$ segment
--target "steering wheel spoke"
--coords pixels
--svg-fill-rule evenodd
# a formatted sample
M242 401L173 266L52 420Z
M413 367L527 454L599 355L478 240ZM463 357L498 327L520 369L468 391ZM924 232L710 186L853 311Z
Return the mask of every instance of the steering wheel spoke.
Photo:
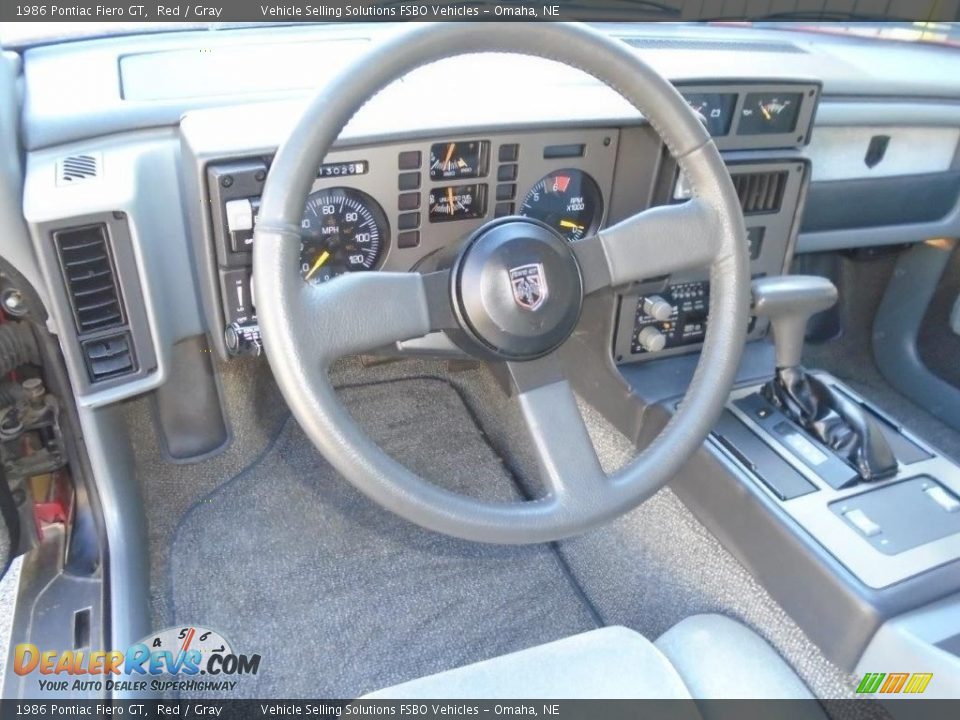
M453 327L454 320L448 294L449 272L437 272L428 274L408 273L373 272L347 274L320 285L303 284L300 301L295 310L305 346L327 364L343 356L372 350L390 345L395 342L423 336L432 331Z
M706 201L696 198L681 204L654 207L624 220L590 237L572 244L583 274L585 292L590 293L608 287L614 287L683 270L708 266L716 259L720 246L720 227L716 211Z
M541 480L558 502L573 505L595 502L607 483L606 479L569 382L565 378L556 355L552 354L535 361L507 364L518 393L518 400L522 414L538 464Z

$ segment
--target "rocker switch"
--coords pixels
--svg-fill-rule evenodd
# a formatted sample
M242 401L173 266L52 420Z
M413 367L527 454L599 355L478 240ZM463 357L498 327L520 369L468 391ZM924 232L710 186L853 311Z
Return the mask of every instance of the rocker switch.
M843 514L844 518L847 520L866 537L871 537L880 534L881 530L880 526L872 520L861 509L853 509Z
M940 506L944 510L949 513L957 512L960 508L960 500L939 486L933 486L924 490L925 494Z

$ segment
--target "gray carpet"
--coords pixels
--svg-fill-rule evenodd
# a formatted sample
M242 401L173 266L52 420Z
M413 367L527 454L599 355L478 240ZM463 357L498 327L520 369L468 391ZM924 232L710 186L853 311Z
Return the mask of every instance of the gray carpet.
M819 649L765 589L667 487L633 511L600 529L558 544L562 555L605 625L624 625L654 639L683 619L699 613L719 613L734 618L755 630L775 647L819 698L851 698L857 681L826 660ZM605 471L613 472L634 456L632 443L589 406L580 406Z
M291 420L251 466L210 494L196 493L194 473L211 462L179 467L181 492L196 503L179 524L171 547L154 549L154 558L173 557L162 583L169 622L205 624L224 633L240 651L262 653L264 673L255 684L244 683L244 695L350 695L607 624L622 623L651 638L695 612L719 612L740 619L767 638L821 698L848 695L850 679L830 663L762 587L667 489L607 528L561 544L559 556L550 546L520 548L473 545L422 531L372 505L332 472ZM364 368L354 361L339 368L337 382L373 381L377 384L343 390L343 397L366 430L400 461L446 487L494 498L514 498L516 491L501 456L522 467L523 443L512 412L488 372L472 369L454 373L437 363L407 362ZM633 455L630 443L587 406L581 406L605 469L612 470ZM409 380L411 373L436 373L438 378ZM562 569L566 563L574 569L575 586ZM160 470L140 463L144 473Z
M157 435L156 417L151 396L146 395L124 403L124 413L146 508L151 564L151 596L153 627L158 630L172 625L167 589L169 555L175 527L182 516L190 507L216 488L245 469L263 452L278 433L289 412L264 359L248 357L217 364L222 399L232 438L230 446L220 454L197 463L179 464L169 462L162 454Z
M277 439L254 465L195 505L184 518L174 536L169 584L175 623L197 623L221 631L238 651L262 654L262 670L253 682L240 682L239 693L254 697L349 697L412 678L546 642L597 627L593 616L551 546L499 547L457 541L419 529L370 503L326 464L293 421L288 421ZM448 488L505 501L516 497L515 487L497 454L492 450L451 384L427 378L342 389L341 396L372 437L399 461Z

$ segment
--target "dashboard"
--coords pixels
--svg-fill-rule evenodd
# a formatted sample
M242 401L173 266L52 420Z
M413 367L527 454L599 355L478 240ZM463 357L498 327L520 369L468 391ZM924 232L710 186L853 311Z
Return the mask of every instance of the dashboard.
M187 32L99 40L28 49L22 56L24 177L23 211L30 233L26 243L12 242L2 252L39 289L61 343L81 403L99 406L160 387L173 371L176 342L205 334L214 353L224 359L260 348L250 250L261 193L276 149L286 138L316 80L310 66L317 51L335 42L342 63L361 53L382 34L381 26L331 26L236 30L203 37ZM685 201L689 187L646 120L612 91L569 68L529 58L481 54L418 70L378 95L349 124L318 171L305 211L299 271L306 282L326 282L341 273L425 269L443 251L456 247L482 224L507 213L538 217L572 241L652 206ZM630 45L677 86L715 139L741 200L754 276L784 273L795 253L910 242L960 233L960 94L955 83L960 61L943 51L754 29L615 25L603 29ZM602 319L612 359L624 365L698 350L705 332L709 284L707 267L618 288L588 320ZM67 257L91 244L102 249L105 284L98 291L110 317L91 318ZM460 72L471 75L471 91L453 103L436 103L436 83ZM514 76L538 77L537 84L503 82ZM919 78L905 69L922 62L929 71ZM753 339L766 332L760 323L749 330Z
M691 190L650 128L583 127L558 129L548 128L433 136L333 151L319 167L301 218L300 273L305 283L320 284L349 272L408 271L428 267L434 255L458 246L476 229L495 218L517 215L536 219L573 243L620 219L655 204L685 202ZM778 274L787 267L797 228L796 221L809 166L795 151L809 139L820 88L818 83L755 83L684 85L682 93L720 148L739 152L728 161L748 224L748 241L755 275ZM213 321L224 328L224 348L228 356L261 350L251 263L259 199L269 174L270 154L226 161L213 160L203 165L210 207L221 315ZM709 288L705 269L668 278L655 278L619 294L617 331L612 346L618 363L645 360L665 352L689 351L704 339Z

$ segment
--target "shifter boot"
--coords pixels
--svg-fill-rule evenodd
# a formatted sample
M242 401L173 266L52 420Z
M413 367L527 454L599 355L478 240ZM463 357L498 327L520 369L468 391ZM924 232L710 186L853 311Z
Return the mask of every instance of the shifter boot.
M878 422L862 408L798 366L777 369L775 378L764 386L762 393L767 400L779 407L791 418L832 450L852 464L862 479L868 481L883 479L897 473L898 462Z

